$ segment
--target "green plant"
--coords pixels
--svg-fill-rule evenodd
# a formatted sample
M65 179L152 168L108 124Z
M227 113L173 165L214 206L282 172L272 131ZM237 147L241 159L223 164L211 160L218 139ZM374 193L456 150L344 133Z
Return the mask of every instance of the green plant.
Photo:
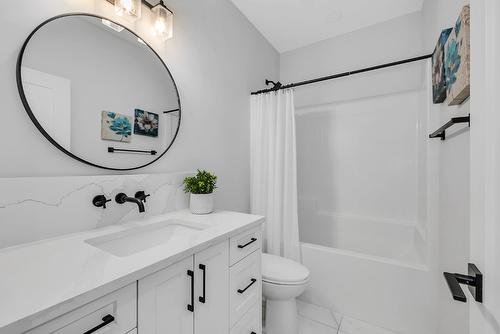
M200 170L198 169L197 175L190 177L186 177L184 180L184 190L186 193L199 194L209 194L213 192L216 188L217 176L205 170Z

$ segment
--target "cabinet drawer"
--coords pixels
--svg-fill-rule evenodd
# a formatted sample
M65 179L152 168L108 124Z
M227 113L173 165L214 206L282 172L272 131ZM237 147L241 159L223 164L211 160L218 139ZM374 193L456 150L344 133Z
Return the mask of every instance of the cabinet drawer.
M251 307L250 311L245 314L242 319L237 322L231 330L230 334L262 334L262 310L261 303L258 303Z
M231 327L240 319L256 303L261 303L262 286L261 275L261 253L259 249L230 268L230 321Z
M95 333L104 334L125 334L132 330L136 327L137 301L136 290L136 282L100 298L31 330L25 333L32 334L45 334L49 333L56 334L67 334L84 333L96 327ZM101 325L100 329L97 328Z
M242 259L256 250L261 248L261 227L259 226L255 228L241 233L230 239L230 265L233 265Z

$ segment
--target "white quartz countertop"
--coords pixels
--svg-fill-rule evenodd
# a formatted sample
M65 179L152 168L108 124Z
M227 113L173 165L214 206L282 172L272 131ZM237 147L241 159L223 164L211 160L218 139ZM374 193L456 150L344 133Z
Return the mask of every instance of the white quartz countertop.
M51 318L56 317L144 277L199 251L262 223L264 218L259 216L227 211L218 211L208 215L191 215L187 209L121 225L115 225L99 229L73 234L0 250L0 333L18 333L39 325ZM84 240L117 232L131 228L168 220L176 219L208 225L193 238L187 238L182 242L168 242L129 256L118 257L86 243Z

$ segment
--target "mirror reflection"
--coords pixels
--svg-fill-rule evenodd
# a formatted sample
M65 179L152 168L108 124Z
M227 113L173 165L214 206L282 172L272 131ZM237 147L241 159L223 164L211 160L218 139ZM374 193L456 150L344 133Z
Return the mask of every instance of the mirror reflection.
M163 155L174 140L180 124L180 107L177 89L169 71L159 57L137 36L125 28L107 20L87 15L72 15L61 17L44 24L31 37L27 43L20 64L22 88L20 94L25 97L25 106L35 119L35 125L47 136L57 143L62 150L85 162L105 168L118 169L133 169L149 164Z

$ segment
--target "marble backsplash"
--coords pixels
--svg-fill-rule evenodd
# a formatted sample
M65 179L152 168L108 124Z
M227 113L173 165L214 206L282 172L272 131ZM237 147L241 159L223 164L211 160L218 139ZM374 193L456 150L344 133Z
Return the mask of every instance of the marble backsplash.
M186 208L188 204L188 196L183 192L182 182L184 178L193 173L183 173L130 175L84 176L68 177L16 178L0 178L0 249L21 244L58 236L102 227L114 224L119 224L149 216ZM116 194L123 192L132 197L140 189L151 195L147 200L145 213L139 213L137 205L133 203L118 204L113 200ZM103 194L112 201L108 202L106 209L96 207L91 203L94 196Z

